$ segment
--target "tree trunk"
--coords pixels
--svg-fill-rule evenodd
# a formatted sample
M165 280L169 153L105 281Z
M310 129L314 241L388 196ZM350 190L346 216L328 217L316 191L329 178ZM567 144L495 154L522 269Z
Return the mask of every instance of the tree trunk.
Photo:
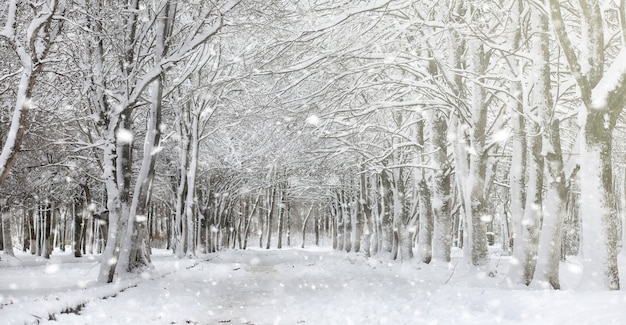
M419 214L419 235L418 239L420 259L424 263L430 263L433 255L433 242L434 220L433 209L431 199L431 192L426 179L426 171L422 168L416 168L414 177L416 196ZM420 117L420 119L416 124L416 140L418 149L416 151L416 165L425 165L424 152L425 143L424 128L424 119Z
M196 215L194 210L196 205L195 202L196 177L198 161L199 141L199 112L194 111L192 112L190 107L191 120L192 118L191 129L189 160L189 168L186 172L187 182L187 193L184 206L184 213L187 226L186 225L187 233L185 234L187 251L186 249L186 254L192 256L196 256L195 245L195 234L194 229ZM183 174L181 177L185 177Z
M394 171L393 203L394 209L394 222L396 235L395 236L397 244L398 254L399 252L401 260L413 258L412 248L413 244L413 233L410 228L409 223L410 219L408 205L406 201L406 192L404 184L404 178L402 175L402 169L396 168Z
M430 263L433 255L433 248L432 244L433 240L434 222L433 211L431 203L431 192L424 177L418 182L419 208L419 248L420 258L423 263Z
M37 235L36 216L35 209L30 208L32 209L29 209L27 214L28 222L29 243L30 251L32 255L35 255L37 250Z
M512 118L513 132L511 141L512 145L511 165L509 175L509 182L510 186L509 195L510 201L509 210L512 224L511 239L513 248L512 256L516 260L521 262L511 265L509 272L509 281L512 283L518 283L522 277L523 269L522 259L524 255L523 232L523 219L525 208L524 202L526 201L526 183L525 179L526 169L526 145L523 114L521 109L511 113ZM511 243L506 243L508 248Z
M319 214L315 217L314 222L314 226L315 242L315 246L319 246L320 244L320 233L321 223L320 219Z
M276 192L276 186L272 186L268 191L268 196L266 202L267 213L266 226L267 235L265 249L270 249L271 245L272 227L273 216L274 208L274 204Z
M532 134L534 138L529 140L529 147L530 159L527 167L528 171L528 179L526 183L526 205L524 211L524 216L522 222L522 233L516 245L522 245L523 249L523 254L519 260L522 266L521 283L529 285L532 280L535 269L539 239L539 234L541 227L541 221L543 217L543 174L544 164L541 150L542 146L542 136L538 125L531 123L533 126L529 128L528 134Z
M380 207L381 207L380 211L381 245L381 249L382 251L391 253L394 248L394 237L392 221L392 213L391 208L393 205L393 193L389 179L389 175L383 171L380 175L381 183Z
M528 170L526 205L523 221L522 236L522 242L517 244L523 245L524 254L521 260L523 270L520 281L526 285L530 284L534 276L539 246L539 236L542 225L544 204L543 195L544 171L544 154L543 141L548 138L544 134L550 131L549 121L553 107L549 59L550 61L548 26L548 21L546 15L531 7L530 29L534 31L531 40L531 52L537 59L532 65L528 87L529 91L527 111L533 118L529 119L536 122L529 122L527 134L533 137L528 140L530 159L527 166ZM545 202L551 204L556 202Z
M287 246L290 247L291 245L291 235L292 219L290 207L289 202L285 202L286 223L287 231L286 229Z
M176 199L175 212L173 216L172 229L173 245L174 254L180 258L184 256L186 252L185 245L185 236L187 225L184 212L184 205L186 194L188 189L186 173L189 163L188 154L190 150L190 140L181 119L180 124L181 141L179 160L180 161L179 176L179 182L176 194Z
M582 222L582 240L583 276L581 283L582 289L596 289L605 288L616 290L620 289L617 260L619 231L619 218L615 210L612 183L611 149L612 135L612 129L606 128L607 112L599 111L588 111L581 149L580 176L581 198L580 206Z
M340 195L341 197L340 203L341 209L340 208L343 227L343 232L342 236L343 240L343 250L349 253L352 249L352 215L348 200L347 195L343 189Z
M359 203L359 219L357 222L357 232L365 234L363 240L363 250L366 256L371 256L372 238L372 230L369 224L369 220L371 220L372 212L370 206L370 198L367 191L368 187L367 183L367 179L364 170L364 166L362 166L360 178Z
M450 188L450 181L447 145L447 123L445 114L440 111L432 111L430 120L431 128L430 128L432 152L434 152L432 164L435 169L433 173L431 188L432 188L432 206L434 217L434 226L432 255L434 261L450 262L451 258L452 232L452 226Z
M567 210L567 201L569 193L568 187L566 183L566 177L563 170L563 161L560 140L559 120L557 119L552 123L549 135L551 150L546 153L546 159L548 170L548 189L546 195L546 204L539 244L538 258L533 282L538 282L541 287L549 286L555 289L560 289L559 272L563 231L563 224Z
M43 232L42 241L42 256L47 259L49 259L52 252L52 226L53 218L52 209L51 205L48 203L43 206L43 217L44 227L42 228Z
M82 257L82 250L81 248L83 228L85 210L84 203L84 198L76 199L74 204L73 219L73 249L75 257Z
M11 228L11 214L8 206L4 205L5 206L0 206L0 210L2 226L3 248L4 253L10 256L14 256L12 237Z
M479 266L486 265L489 259L486 236L486 227L483 219L485 215L484 188L487 162L485 149L486 135L487 109L485 98L485 90L482 85L473 81L469 88L471 89L472 131L469 137L469 144L472 152L469 156L469 164L464 184L458 184L466 188L464 203L466 224L465 235L469 240L464 244L472 265ZM485 55L481 40L473 39L468 42L468 55L472 73L479 77L485 74ZM462 155L456 157L457 160L466 158Z
M252 207L248 212L246 218L244 233L243 248L243 249L247 249L247 244L250 228L252 221L252 219L257 209L258 204L260 200L261 195L257 195L254 203Z
M511 220L512 230L507 232L505 238L504 246L506 251L510 250L512 245L514 255L519 261L523 255L523 245L515 245L516 241L522 242L522 222L526 199L526 187L525 178L526 174L527 152L526 140L523 92L521 79L523 62L519 59L512 56L506 56L510 66L513 67L513 74L511 77L510 92L515 96L509 99L509 107L511 107L509 113L511 130L511 163L509 171L509 205L508 210ZM515 49L519 49L521 44L521 29L519 24L511 24L511 28L516 28L512 31L511 48ZM523 10L523 1L517 1L511 12L516 22L521 20L520 16ZM521 275L521 263L517 263L516 265L512 265L509 274L515 273ZM517 282L519 278L516 274L515 279L510 276L509 280ZM504 224L508 226L505 216ZM514 269L518 271L510 272Z
M285 208L284 210L285 205L284 198L284 189L280 185L278 196L278 202L279 202L277 210L278 215L277 219L278 227L277 249L282 249L282 242L284 223L284 216Z
M149 212L151 200L151 195L156 157L160 141L160 131L163 90L162 77L157 78L152 86L152 91L150 108L146 125L146 133L144 142L142 163L136 181L133 198L131 204L130 218L131 218L127 232L127 236L130 240L130 248L128 257L122 255L122 258L128 258L130 270L148 267L151 263L149 245L149 230L147 226ZM164 53L165 41L168 27L166 22L169 16L169 1L160 14L162 18L158 20L158 25L157 50L156 60L160 60Z
M113 115L109 121L103 155L104 174L103 176L106 188L107 198L107 206L109 221L107 244L103 252L101 265L98 278L98 282L103 283L109 283L113 281L117 260L119 256L119 241L121 236L120 225L121 204L116 179L116 162L117 158L115 140L115 136L117 128L117 116Z
M336 249L343 252L345 242L344 237L345 237L344 222L344 217L342 209L343 209L342 204L343 204L340 198L342 193L338 192L337 191L335 200L336 200L335 206L336 206L335 222L336 238L337 243L336 245Z
M305 243L306 229L307 223L310 216L311 216L314 205L312 203L311 206L308 211L303 221L302 230L302 239L301 248L303 248L305 247Z

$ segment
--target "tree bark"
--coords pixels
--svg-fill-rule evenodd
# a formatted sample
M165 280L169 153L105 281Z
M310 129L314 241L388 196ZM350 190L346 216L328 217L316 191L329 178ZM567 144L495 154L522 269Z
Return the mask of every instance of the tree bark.
M0 206L0 210L2 226L3 248L4 253L10 256L15 256L14 254L12 237L11 226L11 214L8 206L4 205Z
M440 111L435 111L431 113L431 142L432 150L434 153L432 162L434 169L431 186L432 190L432 206L434 217L433 260L445 262L450 262L451 258L452 232L452 225L450 189L450 176L447 146L447 122L445 114Z
M561 252L563 232L563 224L567 211L567 203L569 192L563 168L563 160L560 139L560 121L557 119L552 123L549 135L551 150L547 151L545 159L546 159L548 174L548 187L546 195L546 206L540 238L537 264L534 277L533 282L537 281L541 287L548 286L554 289L560 289L559 272L559 265L561 257Z
M487 163L485 147L486 137L487 109L485 102L485 90L481 84L474 82L469 86L471 92L470 105L472 112L471 131L468 137L469 144L472 153L468 153L465 147L457 151L456 161L467 159L468 163L457 175L459 189L464 195L463 203L465 220L464 235L468 240L464 244L464 250L469 258L470 263L475 266L487 265L489 259L486 235L486 227L483 218L485 214L484 189ZM477 76L483 76L485 72L485 55L481 40L473 39L468 42L468 53L471 72ZM458 134L462 134L466 131L461 127ZM458 140L459 146L464 141ZM461 171L465 169L465 177Z
M385 252L393 253L394 247L394 239L392 220L393 222L393 215L391 207L393 206L393 192L391 188L391 184L388 172L384 171L380 175L381 184L380 185L380 212L381 244L381 250Z
M509 206L506 214L510 216L512 226L508 227L507 216L503 217L506 230L503 245L506 251L513 249L512 254L517 261L521 261L524 254L524 248L522 244L523 220L526 198L526 185L527 145L525 127L526 121L523 102L522 73L522 61L512 56L507 56L507 60L513 69L510 85L510 92L515 96L509 99L509 113L511 130L511 163L509 171ZM511 24L511 28L515 28L511 33L511 48L518 50L521 45L521 15L523 11L523 1L516 1L516 5L512 9L511 13L515 19L516 24ZM508 273L508 282L520 282L522 271L522 263L512 263Z
M608 113L600 111L588 111L581 151L582 158L580 173L581 199L580 207L582 220L582 236L583 276L581 281L582 289L595 289L606 288L617 291L620 287L617 260L619 233L619 219L614 204L614 197L612 183L613 178L611 162L612 136L612 129L605 127Z
M432 259L433 253L434 219L433 208L431 198L431 190L426 179L427 171L422 168L415 168L414 178L416 195L418 201L419 221L419 237L418 241L420 258L423 263L430 263ZM424 157L425 139L424 133L425 123L424 119L420 117L420 119L416 124L417 129L416 134L416 139L417 147L415 160L417 165L424 165L425 161Z
M276 186L272 186L267 190L268 192L266 203L267 213L266 226L267 236L266 238L265 249L270 249L271 245L272 227L273 216L274 210L274 206L276 191Z
M308 211L304 219L303 218L302 233L302 239L301 248L303 248L305 247L306 229L307 223L312 213L314 205L312 203L311 206Z

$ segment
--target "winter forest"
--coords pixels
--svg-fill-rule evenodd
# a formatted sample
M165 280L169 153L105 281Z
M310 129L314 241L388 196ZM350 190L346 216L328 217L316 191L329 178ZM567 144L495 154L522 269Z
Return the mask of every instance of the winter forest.
M1 218L0 319L16 312L8 275L36 268L92 261L87 285L75 289L106 298L100 290L125 290L154 274L180 264L182 273L228 261L237 264L262 257L284 263L290 253L321 261L344 276L345 263L359 265L354 278L387 267L409 277L412 269L449 291L475 286L501 289L493 297L533 292L614 298L626 303L626 295L608 296L620 287L622 248L626 235L626 121L622 112L626 104L626 0L270 0L3 0L0 4L0 203ZM231 314L233 322L265 324L261 321ZM69 313L79 317L85 301L78 301ZM55 321L61 310L51 310L44 320ZM231 266L224 280L244 266ZM200 316L186 323L210 324ZM305 323L286 314L287 323ZM302 279L319 273L302 271ZM50 264L57 255L64 263ZM384 323L380 315L370 323Z

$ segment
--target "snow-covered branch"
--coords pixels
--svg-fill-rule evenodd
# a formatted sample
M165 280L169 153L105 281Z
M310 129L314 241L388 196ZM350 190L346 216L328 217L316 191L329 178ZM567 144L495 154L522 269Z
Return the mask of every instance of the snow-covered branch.
M592 91L591 98L592 108L603 110L612 107L624 107L624 94L626 91L626 46L624 46L614 60L612 65L607 70Z
M591 103L589 100L591 93L591 87L587 78L583 74L582 68L576 51L569 37L565 28L565 23L562 16L559 0L549 0L549 4L553 27L561 45L571 71L577 82L581 90L581 98L587 107L591 107Z
M140 97L150 84L164 72L169 70L178 63L191 55L193 51L205 43L212 37L216 35L224 25L223 19L223 15L233 8L238 4L240 0L232 0L220 8L219 18L214 22L210 28L202 32L195 30L191 36L191 40L183 43L178 49L173 50L171 54L167 55L160 60L157 65L148 70L137 82L136 87L133 88L133 92L128 96L127 105L130 106L137 102ZM197 27L199 29L204 24L200 23Z
M360 6L361 7L351 8L345 12L334 16L329 20L321 24L307 29L306 32L318 32L326 30L331 28L337 26L349 18L358 14L379 9L383 8L392 2L388 0L384 0L382 1L376 1L373 3Z
M8 4L6 19L4 27L0 31L0 37L6 38L11 45L15 40L16 17L17 13L17 0L9 0L9 6Z

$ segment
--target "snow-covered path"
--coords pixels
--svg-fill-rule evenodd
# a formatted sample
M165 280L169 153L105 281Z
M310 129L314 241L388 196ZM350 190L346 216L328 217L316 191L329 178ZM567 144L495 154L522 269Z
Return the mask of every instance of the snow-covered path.
M621 324L626 317L626 294L619 292L586 293L569 290L555 291L501 288L501 274L492 279L479 274L465 275L456 270L453 278L448 282L453 269L446 266L423 265L413 261L405 263L336 252L329 249L266 250L226 251L204 256L196 260L176 260L165 251L153 258L157 271L113 285L85 284L95 279L97 270L91 270L95 262L87 259L72 263L36 263L18 268L0 265L0 324L21 324L25 321L53 324L446 324ZM26 289L26 281L32 281L41 273L39 282ZM503 259L499 264L504 270L509 262ZM565 283L572 276L564 274ZM73 306L66 314L59 312ZM72 286L71 279L81 282ZM59 282L53 279L54 274L59 276Z

